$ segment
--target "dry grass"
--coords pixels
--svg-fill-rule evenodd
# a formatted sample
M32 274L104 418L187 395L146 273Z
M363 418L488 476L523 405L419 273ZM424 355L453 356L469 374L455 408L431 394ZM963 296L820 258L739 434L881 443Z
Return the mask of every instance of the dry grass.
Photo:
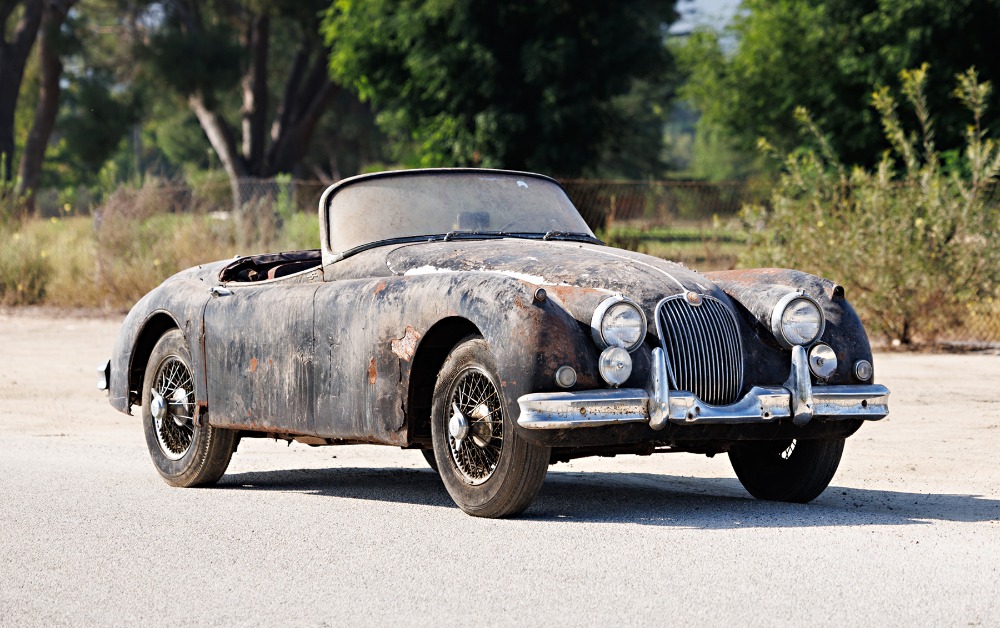
M127 309L144 294L175 272L198 264L242 254L317 247L319 242L316 215L311 213L287 215L280 227L276 222L262 224L267 218L258 216L255 238L237 238L237 221L213 215L202 209L186 207L184 212L176 211L183 199L175 198L176 192L153 183L140 189L120 189L92 216L80 216L46 220L29 220L17 226L0 226L0 305L44 304L50 306L73 308Z

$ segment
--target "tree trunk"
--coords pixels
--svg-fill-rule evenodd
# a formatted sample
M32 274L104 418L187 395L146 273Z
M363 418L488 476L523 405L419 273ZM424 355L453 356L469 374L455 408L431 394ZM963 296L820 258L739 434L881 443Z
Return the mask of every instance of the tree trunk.
M15 149L14 126L17 101L26 62L38 33L43 4L43 0L24 0L24 3L12 2L4 2L0 7L0 180L10 183L13 179L13 164ZM8 32L7 23L18 4L24 4L24 10L10 40L4 35Z
M189 103L209 141L220 160L229 178L233 197L233 208L239 210L243 204L243 200L241 192L240 180L248 175L247 166L243 157L236 148L236 144L229 126L221 115L209 109L200 95L194 95L189 98Z
M242 80L243 94L242 120L243 134L243 156L252 173L260 170L265 148L268 105L267 66L269 50L270 26L270 17L265 14L254 19L249 29L246 46L250 49L251 62Z
M34 207L34 198L40 179L45 152L53 129L58 111L60 95L60 81L63 69L57 42L59 31L70 9L77 0L52 0L46 3L42 18L37 41L39 53L40 77L39 101L32 127L26 142L19 169L19 193L26 198L25 211L32 211Z

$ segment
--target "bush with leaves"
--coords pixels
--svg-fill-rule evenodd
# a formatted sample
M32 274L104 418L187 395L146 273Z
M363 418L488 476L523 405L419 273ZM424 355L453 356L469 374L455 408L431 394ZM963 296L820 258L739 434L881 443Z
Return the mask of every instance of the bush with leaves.
M934 121L927 107L926 94L928 65L900 73L902 94L915 115L919 130L907 131L897 109L897 101L887 87L876 89L871 102L880 115L885 136L892 145L873 170L845 167L827 138L803 108L795 115L812 142L783 157L785 170L767 206L746 206L741 215L750 232L750 246L740 263L745 266L782 266L799 268L844 283L871 331L902 343L937 340L949 330L968 328L972 319L994 326L986 333L1000 338L1000 308L996 307L1000 261L997 179L1000 168L1000 145L985 132L982 121L991 89L989 82L980 82L973 68L958 76L954 95L971 114L963 153L940 154L934 143ZM761 140L762 150L773 152L766 140Z

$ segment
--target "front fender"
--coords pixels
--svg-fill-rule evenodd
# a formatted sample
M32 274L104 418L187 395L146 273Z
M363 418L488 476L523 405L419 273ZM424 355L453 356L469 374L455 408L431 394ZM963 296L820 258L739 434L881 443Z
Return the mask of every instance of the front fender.
M789 292L800 290L817 301L823 309L826 320L826 327L820 339L831 347L837 355L838 368L826 383L835 384L859 383L853 373L853 364L859 359L872 360L871 345L860 318L846 298L843 287L829 280L796 270L766 268L706 273L734 301L759 341L754 343L754 355L748 355L748 367L757 370L752 375L754 384L780 383L789 371L788 350L781 349L770 330L771 314L776 303Z
M170 328L179 328L186 338L193 362L192 367L195 374L195 396L199 407L204 407L208 400L205 378L203 313L205 305L210 297L208 285L202 281L185 278L166 282L147 294L130 309L118 333L112 353L109 389L109 403L122 413L131 414L131 406L140 402L140 391L147 359L159 337Z

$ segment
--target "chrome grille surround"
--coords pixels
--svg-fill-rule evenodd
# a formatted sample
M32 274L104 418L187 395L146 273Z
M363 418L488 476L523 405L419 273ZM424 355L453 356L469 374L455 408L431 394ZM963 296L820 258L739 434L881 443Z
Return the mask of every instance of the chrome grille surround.
M698 305L688 299L688 292L666 298L657 305L656 314L657 328L663 349L668 359L667 367L673 389L692 392L709 405L727 405L737 401L742 390L744 377L744 362L741 338L735 314L727 304L712 296L702 295Z

